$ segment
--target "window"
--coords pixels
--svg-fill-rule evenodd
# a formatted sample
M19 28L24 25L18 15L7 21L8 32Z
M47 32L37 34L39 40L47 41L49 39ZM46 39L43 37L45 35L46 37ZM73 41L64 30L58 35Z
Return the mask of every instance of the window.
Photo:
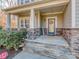
M25 19L25 27L28 28L29 28L29 20Z
M20 28L29 28L29 19L25 17L21 17L23 18L20 18Z
M25 3L28 3L29 1L30 0L25 0Z
M23 1L25 0L21 0L21 4L23 4Z
M25 26L27 29L27 20L25 18Z
M21 20L21 28L23 28L24 27L23 22L23 20Z

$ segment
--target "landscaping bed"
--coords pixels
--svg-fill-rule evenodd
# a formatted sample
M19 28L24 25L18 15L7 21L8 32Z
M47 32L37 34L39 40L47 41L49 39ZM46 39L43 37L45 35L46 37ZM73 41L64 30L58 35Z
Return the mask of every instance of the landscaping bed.
M18 53L22 51L22 49L24 46L24 40L26 37L27 31L25 30L19 30L21 31L14 32L12 31L8 32L4 31L0 31L0 59L7 59L5 58L9 59L13 59L11 58L13 57L18 54Z
M2 57L0 58L4 58L5 57L7 59L11 59L16 56L16 55L22 51L22 49L18 49L18 51L11 50L1 49L0 50L0 57L2 55ZM6 54L3 53L5 53L6 51ZM1 54L5 54L3 55Z

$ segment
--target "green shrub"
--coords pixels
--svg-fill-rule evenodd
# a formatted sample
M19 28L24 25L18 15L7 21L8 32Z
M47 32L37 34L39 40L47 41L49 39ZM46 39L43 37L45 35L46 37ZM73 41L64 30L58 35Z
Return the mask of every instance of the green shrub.
M0 45L2 45L6 47L6 49L9 49L13 47L13 48L18 49L19 48L19 44L20 46L23 41L24 41L24 37L26 37L23 35L26 35L24 31L14 32L2 32L4 31L0 32Z
M27 38L26 34L27 36L27 30L25 29L21 29L20 32L22 32L23 35L22 36L23 38Z
M0 31L2 31L2 26L0 26Z

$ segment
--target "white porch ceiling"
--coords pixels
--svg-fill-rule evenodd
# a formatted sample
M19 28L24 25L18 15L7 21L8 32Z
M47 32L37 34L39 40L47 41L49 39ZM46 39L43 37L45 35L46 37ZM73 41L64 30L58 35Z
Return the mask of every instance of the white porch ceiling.
M33 8L37 10L40 10L42 12L52 12L50 11L54 12L58 11L57 12L64 9L64 7L68 4L69 0L57 0L55 1L43 2L44 3L41 2L36 4L30 5L25 5L21 7L14 8L10 9L5 9L4 11L7 13L13 13L11 14L16 13L21 13L19 12L24 13Z
M66 5L63 5L63 6L51 7L43 8L39 10L43 13L50 13L53 12L51 13L60 12L64 12L64 11L66 7Z
M63 13L66 8L67 5L61 5L63 6L59 6L55 7L57 6L53 7L48 7L39 9L35 10L37 14L37 12L39 10L41 14L54 13L61 13L59 12ZM21 12L15 14L22 15L29 15L30 13L30 11L24 11L26 12Z

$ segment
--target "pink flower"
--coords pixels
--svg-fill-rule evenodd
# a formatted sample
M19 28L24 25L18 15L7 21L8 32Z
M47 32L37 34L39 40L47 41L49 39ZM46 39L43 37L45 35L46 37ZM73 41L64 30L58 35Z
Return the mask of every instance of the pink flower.
M5 51L0 54L0 59L6 59L8 55L9 54Z

